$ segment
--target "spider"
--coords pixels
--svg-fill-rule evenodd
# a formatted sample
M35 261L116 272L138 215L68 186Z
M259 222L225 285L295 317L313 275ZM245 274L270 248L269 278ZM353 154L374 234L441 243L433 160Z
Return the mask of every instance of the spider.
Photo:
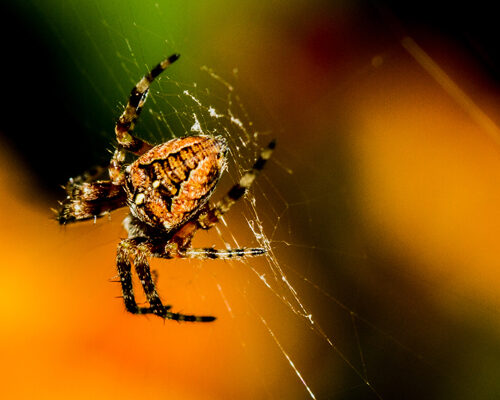
M115 127L117 146L107 168L109 179L97 180L103 170L99 170L70 179L65 187L67 196L56 213L58 222L64 224L102 217L111 211L123 207L129 207L130 212L123 222L129 237L120 241L117 249L116 262L126 310L134 314L153 314L161 318L180 321L209 322L216 319L212 316L186 315L169 311L171 307L163 304L157 291L147 258L155 257L169 259L179 258L220 259L261 255L267 251L262 248L243 248L219 250L214 248L191 248L191 240L198 229L211 229L231 207L238 200L244 196L258 174L270 157L275 146L275 140L271 141L254 164L219 202L212 204L208 202L226 166L226 156L228 149L225 139L220 136L201 135L176 138L164 143L154 146L131 134L144 104L151 84L158 75L179 58L177 53L162 61L140 80L132 90L128 102ZM136 301L132 281L132 264L135 269L149 306L139 306ZM125 165L126 152L139 156L132 164Z

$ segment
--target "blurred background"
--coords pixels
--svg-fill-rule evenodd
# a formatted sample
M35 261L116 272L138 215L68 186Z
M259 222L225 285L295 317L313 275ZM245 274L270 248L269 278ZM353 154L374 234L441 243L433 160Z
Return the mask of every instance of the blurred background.
M467 3L367 1L186 1L12 1L0 3L3 56L1 66L3 88L0 125L0 356L0 397L5 398L101 398L244 399L267 398L302 399L493 399L500 394L500 317L499 313L500 155L500 59L496 13L488 2ZM136 134L156 143L189 133L198 119L205 132L224 134L232 145L230 168L214 197L221 196L249 165L269 139L276 136L279 146L251 195L226 217L227 226L198 236L199 244L255 246L269 239L270 256L241 262L153 261L164 301L179 312L218 316L212 324L188 324L126 314L116 280L116 244L126 235L121 225L126 209L97 221L59 227L50 210L65 196L61 187L69 178L110 159L114 125L135 82L163 57L176 51L183 56L153 87ZM225 117L207 117L209 106Z

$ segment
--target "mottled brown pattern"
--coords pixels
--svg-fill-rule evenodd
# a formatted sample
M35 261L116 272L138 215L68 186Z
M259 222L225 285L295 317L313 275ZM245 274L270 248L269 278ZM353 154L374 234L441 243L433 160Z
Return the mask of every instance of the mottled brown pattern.
M225 165L226 143L221 137L201 136L192 136L172 140L155 147L135 161L128 170L126 176L126 185L128 196L131 201L131 208L133 215L152 226L161 226L167 230L174 228L190 217L194 211L199 209L206 201L216 184ZM139 204L136 200L139 193L144 195Z

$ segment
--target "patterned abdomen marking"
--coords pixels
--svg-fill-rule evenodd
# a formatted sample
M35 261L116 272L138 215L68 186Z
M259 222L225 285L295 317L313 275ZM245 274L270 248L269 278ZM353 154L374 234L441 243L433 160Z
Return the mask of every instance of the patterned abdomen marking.
M225 166L225 155L227 147L223 138L207 136L193 136L173 140L155 147L135 161L127 170L127 195L133 214L142 221L152 226L161 226L169 231L191 217L193 212L199 209L206 201L213 190Z

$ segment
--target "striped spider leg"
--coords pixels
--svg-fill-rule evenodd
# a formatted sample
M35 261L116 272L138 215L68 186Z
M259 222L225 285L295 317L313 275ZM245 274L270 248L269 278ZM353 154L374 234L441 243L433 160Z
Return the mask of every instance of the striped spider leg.
M154 148L152 145L132 135L137 120L147 99L150 86L156 77L181 56L174 54L159 63L146 75L140 80L132 90L127 104L115 127L115 132L118 145L111 160L109 168L109 174L111 179L114 184L124 184L124 176L122 168L126 153L126 151L139 156Z

